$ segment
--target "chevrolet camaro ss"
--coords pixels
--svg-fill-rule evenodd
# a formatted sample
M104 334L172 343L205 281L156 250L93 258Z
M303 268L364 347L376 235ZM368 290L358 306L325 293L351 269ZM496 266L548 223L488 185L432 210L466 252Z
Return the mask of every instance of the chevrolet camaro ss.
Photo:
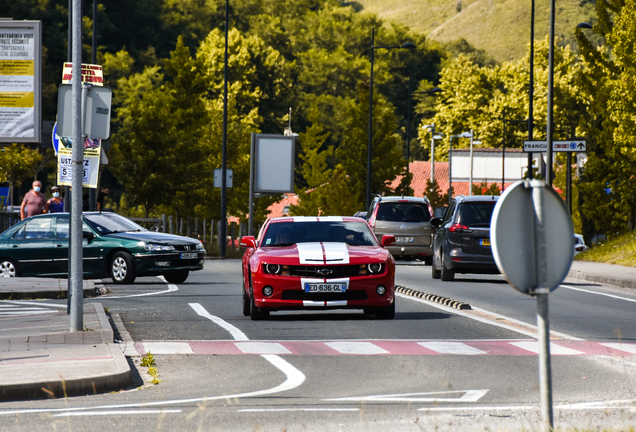
M393 319L395 314L394 280L395 274L395 260L385 247L395 243L395 236L383 236L381 246L364 220L354 217L332 217L286 217L270 219L264 224L257 239L251 236L242 237L241 244L246 250L242 261L243 283L243 314L254 320L268 319L271 311L297 310L360 309L381 319Z

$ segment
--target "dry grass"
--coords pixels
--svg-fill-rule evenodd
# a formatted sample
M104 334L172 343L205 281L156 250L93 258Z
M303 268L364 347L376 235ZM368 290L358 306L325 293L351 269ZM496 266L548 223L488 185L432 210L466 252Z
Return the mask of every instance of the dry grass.
M530 0L403 0L399 2L392 0L357 0L365 9L378 14L381 18L402 23L417 31L425 33L433 39L444 42L464 38L476 47L484 49L497 60L504 61L521 58L525 55L530 37ZM574 42L573 34L577 23L584 21L590 21L595 14L592 3L584 0L562 0L558 2L556 24L556 34L567 43ZM543 39L549 33L549 2L536 1L535 28L535 39ZM461 12L457 12L457 3L461 1Z
M614 264L632 267L636 267L636 233L629 232L594 246L587 251L576 256L575 260L598 262L603 263Z

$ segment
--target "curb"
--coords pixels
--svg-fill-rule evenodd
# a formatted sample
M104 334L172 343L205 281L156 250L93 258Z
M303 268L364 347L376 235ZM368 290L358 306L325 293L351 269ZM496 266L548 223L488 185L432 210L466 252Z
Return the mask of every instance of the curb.
M396 285L395 287L395 291L402 294L424 299L425 300L441 304L448 307L454 308L460 310L471 310L470 305L459 301L432 294L428 294L402 286Z
M123 355L118 347L113 344L106 344L111 354L116 367L117 372L105 375L65 380L44 381L32 383L17 384L0 386L0 401L10 401L34 399L49 399L62 398L70 396L92 395L100 393L105 393L113 391L118 391L131 385L132 383L132 373L126 359Z
M68 290L66 283L63 289L61 285L58 290L47 289L28 291L24 291L23 289L16 287L16 291L8 291L4 290L0 292L0 300L22 300L45 299L64 299L68 298L67 294ZM92 281L88 280L83 282L83 298L90 298L99 296L100 294L99 290Z
M618 279L606 276L599 276L587 274L583 273L579 271L570 271L567 276L569 278L611 285L619 287L636 288L636 281L632 280Z
M95 308L97 315L101 328L102 339L103 343L108 344L112 344L114 341L114 332L106 315L105 310L102 304L98 302L93 302L95 303L91 303Z

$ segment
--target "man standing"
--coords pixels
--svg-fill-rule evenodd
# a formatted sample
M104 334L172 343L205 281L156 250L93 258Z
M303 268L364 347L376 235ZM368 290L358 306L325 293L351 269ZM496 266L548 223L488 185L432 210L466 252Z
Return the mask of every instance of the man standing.
M102 211L104 208L104 199L109 193L109 188L105 187L107 188L100 189L102 190L98 193L96 207L97 211Z
M32 189L25 196L20 208L21 219L23 220L28 217L44 213L47 213L45 208L47 201L46 196L40 192L41 188L41 181L35 180L32 184Z

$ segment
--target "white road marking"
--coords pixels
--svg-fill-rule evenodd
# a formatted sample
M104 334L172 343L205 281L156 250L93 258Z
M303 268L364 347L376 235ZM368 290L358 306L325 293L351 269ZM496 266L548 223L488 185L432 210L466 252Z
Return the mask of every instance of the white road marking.
M272 409L264 408L261 409L257 408L252 409L240 409L236 412L357 412L361 410L358 408L270 408Z
M481 317L456 309L445 306L438 303L411 296L398 293L395 293L396 296L417 302L423 303L441 310L491 325L503 328L537 339L538 337L538 333L521 329L516 327L494 321ZM485 310L476 307L472 307L474 311L485 313L497 318L501 318L514 323L518 323L524 326L536 329L536 326ZM578 341L584 341L584 339L579 338L559 332L550 331L551 335L566 339Z
M636 354L636 344L614 343L601 343L599 344L613 349L631 353Z
M176 285L172 284L168 284L168 289L166 290L154 292L139 294L120 296L110 296L104 297L109 299L124 298L139 297L156 295L168 293L178 291L179 289ZM167 283L167 282L163 276L159 276L159 277L163 282Z
M389 352L381 348L370 342L329 342L325 344L335 350L343 354L360 354L364 355L375 354L388 354Z
M556 355L583 355L584 353L580 351L575 350L565 347L550 343L550 353ZM538 354L540 349L539 342L535 341L522 341L518 342L511 342L510 344L518 347L525 350L536 353Z
M156 414L180 413L183 411L180 409L167 410L157 409L153 409L151 410L133 410L101 411L93 411L71 412L66 412L54 415L54 417L67 417L90 416L122 415Z
M460 342L418 342L418 344L426 348L437 352L443 354L473 355L482 355L488 353Z
M562 287L572 290L583 292L590 294L599 295L630 302L636 302L636 299L632 298L618 296L616 295L588 290L580 288L578 288L566 285L559 285Z
M222 319L212 315L208 313L204 307L197 303L189 303L190 307L192 307L197 314L212 321L229 332L235 340L242 340L246 341L249 340L245 334L241 330L234 326L228 323Z
M291 352L282 345L278 343L258 342L238 342L233 344L238 348L244 353L249 354L291 354Z
M174 354L193 354L193 351L188 343L180 342L143 342L144 349L147 353L167 355Z
M362 397L352 397L323 399L326 401L340 401L371 402L423 402L478 402L489 390L458 390L456 391L430 392L387 395L378 395ZM452 395L462 395L459 397L449 397Z

